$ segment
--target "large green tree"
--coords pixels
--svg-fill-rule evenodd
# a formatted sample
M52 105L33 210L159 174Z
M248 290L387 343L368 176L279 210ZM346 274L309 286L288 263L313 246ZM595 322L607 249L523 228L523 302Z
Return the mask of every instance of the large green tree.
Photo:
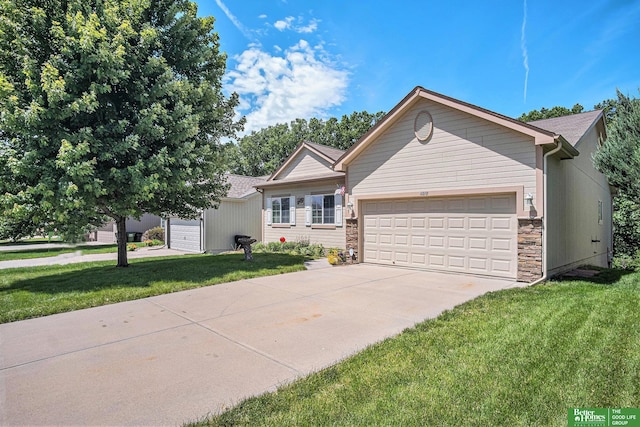
M300 118L292 121L288 124L276 124L242 137L237 143L230 143L227 147L227 153L230 171L234 173L252 176L261 176L271 174L291 153L300 142L307 141L325 145L344 150L348 149L352 145L375 124L384 117L384 112L370 113L363 111L341 116L340 120L333 118L326 120L313 118L308 121Z
M604 173L611 184L617 187L633 200L639 200L640 196L640 99L628 97L617 90L618 101L615 110L615 115L609 124L607 131L608 137L606 143L602 145L594 155L594 163L597 169Z
M219 50L219 42L212 17L198 18L195 3L184 0L0 0L0 206L6 229L13 229L27 221L32 229L75 231L89 224L98 224L108 217L116 221L118 232L118 266L127 266L125 221L128 216L138 217L145 212L193 217L201 209L215 205L227 191L220 138L234 136L243 123L233 121L233 110L237 103L237 96L224 97L221 85L227 59Z
M555 106L549 109L543 107L539 110L533 110L528 113L524 113L516 119L523 122L527 122L545 119L565 116L579 113L583 112L584 108L581 104L576 104L570 109L565 107L559 106Z

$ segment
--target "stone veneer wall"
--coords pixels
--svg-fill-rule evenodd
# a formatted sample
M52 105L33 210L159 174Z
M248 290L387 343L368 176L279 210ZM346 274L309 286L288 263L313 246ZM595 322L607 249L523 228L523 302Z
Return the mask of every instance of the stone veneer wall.
M518 267L517 280L523 282L532 282L542 277L542 220L538 219L518 219Z
M349 249L353 248L354 252L354 259L358 261L358 222L357 218L346 218L346 249L348 254Z

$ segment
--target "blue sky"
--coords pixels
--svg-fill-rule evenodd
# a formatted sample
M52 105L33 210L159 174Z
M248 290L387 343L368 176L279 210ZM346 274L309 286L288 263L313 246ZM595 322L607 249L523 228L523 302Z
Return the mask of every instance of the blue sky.
M241 100L239 113L247 117L246 132L299 118L341 116L356 111L388 111L417 85L512 117L543 107L583 105L587 111L602 100L615 97L615 89L638 98L640 85L640 0L464 1L401 0L397 2L342 0L307 1L283 0L198 0L200 16L215 16L222 50L228 55L225 89L239 93Z

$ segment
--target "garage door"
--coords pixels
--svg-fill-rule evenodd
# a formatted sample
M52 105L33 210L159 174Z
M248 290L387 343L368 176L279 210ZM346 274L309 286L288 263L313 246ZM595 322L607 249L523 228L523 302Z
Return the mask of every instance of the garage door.
M517 225L515 195L494 195L490 196L459 197L403 200L364 201L362 206L364 219L364 261L374 263L515 278L517 274Z
M201 252L201 245L200 220L184 220L176 218L172 218L170 221L170 248L180 250L194 252Z

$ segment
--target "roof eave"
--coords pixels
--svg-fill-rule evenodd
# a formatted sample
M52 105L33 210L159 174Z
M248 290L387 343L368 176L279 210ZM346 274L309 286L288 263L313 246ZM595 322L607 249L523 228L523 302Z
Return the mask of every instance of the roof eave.
M345 180L345 176L344 173L337 173L333 175L320 176L305 178L294 180L277 180L269 181L259 185L254 186L257 189L268 188L282 186L289 186L301 184L306 184L316 182L335 180Z

